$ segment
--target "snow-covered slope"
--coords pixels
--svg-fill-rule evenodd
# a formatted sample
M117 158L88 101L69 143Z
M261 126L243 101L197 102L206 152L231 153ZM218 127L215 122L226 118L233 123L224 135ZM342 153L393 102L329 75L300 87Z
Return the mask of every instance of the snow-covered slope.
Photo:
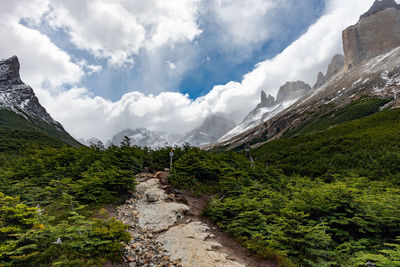
M113 144L119 146L123 140L126 135L131 139L131 145L135 145L143 147L147 147L156 148L168 146L179 145L181 144L182 137L178 135L175 135L164 132L158 131L151 131L144 128L139 128L134 130L130 129L126 129L113 136L113 138L106 144L109 145Z
M384 108L400 107L400 47L381 55L367 61L350 70L342 69L334 75L320 87L311 91L288 108L280 112L263 123L215 145L214 148L223 148L229 150L249 142L262 136L265 136L270 139L279 138L282 133L289 129L295 129L309 122L312 117L311 114L318 114L321 116L345 106L363 97L376 97L391 100Z
M143 128L139 128L134 130L130 129L126 129L113 136L112 139L107 142L106 146L113 144L119 146L126 135L131 139L131 145L135 145L143 147L147 147L156 148L168 146L180 145L187 143L193 146L197 146L201 147L215 143L219 138L235 126L234 122L230 121L222 116L216 115L211 115L198 127L183 136L160 131L153 131Z
M261 124L274 116L280 112L286 109L311 90L311 87L307 84L301 81L295 82L288 82L280 88L277 97L276 102L274 97L270 96L266 97L265 91L261 91L261 103L257 105L255 109L251 111L241 123L223 136L217 141L223 142L228 140L235 136L253 128Z
M227 119L222 116L216 115L212 115L205 119L202 125L196 128L190 132L185 135L183 142L188 143L194 146L198 146L200 147L212 144L218 141L219 137L220 138L234 127L235 127L235 123Z

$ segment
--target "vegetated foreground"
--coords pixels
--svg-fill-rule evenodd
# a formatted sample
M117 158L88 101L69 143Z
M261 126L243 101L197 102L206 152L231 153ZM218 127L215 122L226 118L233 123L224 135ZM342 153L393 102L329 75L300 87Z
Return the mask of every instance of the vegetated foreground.
M289 138L270 142L252 152L256 162L252 165L243 154L234 152L214 153L187 146L175 148L174 167L169 181L174 187L191 191L195 194L205 193L213 196L204 213L223 230L254 253L283 266L297 265L310 266L363 266L369 262L379 266L398 266L400 262L400 201L400 138L398 130L400 125L400 109L380 112L363 118L338 119L333 125L325 125L324 118L316 118L312 129L294 134ZM169 165L169 148L154 150L132 147L126 139L120 148L113 146L106 149L99 144L90 148L83 147L41 148L29 151L22 157L15 157L3 165L0 170L1 232L0 264L6 266L48 266L54 264L62 266L101 266L107 261L117 262L122 260L123 250L131 238L126 230L128 226L98 211L105 205L123 203L134 191L134 176L146 167L150 171L163 169ZM337 114L331 114L331 118L343 116L343 112L339 110Z

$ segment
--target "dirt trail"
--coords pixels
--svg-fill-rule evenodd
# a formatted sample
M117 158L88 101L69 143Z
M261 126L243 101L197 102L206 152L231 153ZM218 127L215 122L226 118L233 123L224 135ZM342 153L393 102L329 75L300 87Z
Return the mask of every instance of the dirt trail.
M136 196L128 200L125 205L120 206L117 211L117 218L130 226L129 231L132 237L131 241L125 249L125 266L172 266L195 267L237 267L252 266L256 267L271 266L265 261L253 257L242 247L221 232L210 222L200 215L205 203L205 198L196 198L176 192L172 193L167 186L163 186L160 182L160 173L156 176L148 173L143 173L136 176L137 185ZM161 173L165 177L166 173Z

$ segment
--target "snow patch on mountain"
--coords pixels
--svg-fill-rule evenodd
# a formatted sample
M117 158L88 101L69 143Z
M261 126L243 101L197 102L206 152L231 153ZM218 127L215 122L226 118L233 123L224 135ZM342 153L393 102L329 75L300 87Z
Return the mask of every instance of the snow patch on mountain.
M64 130L61 124L54 120L47 112L43 106L41 106L31 87L23 83L19 76L20 65L17 57L14 56L4 60L0 60L0 108L8 108L28 119L31 117L35 117L55 126L58 130L62 131Z

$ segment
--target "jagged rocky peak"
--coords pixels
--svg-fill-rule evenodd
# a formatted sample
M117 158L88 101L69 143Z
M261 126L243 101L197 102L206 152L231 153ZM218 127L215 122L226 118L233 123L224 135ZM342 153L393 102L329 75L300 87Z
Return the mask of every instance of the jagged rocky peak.
M314 89L319 87L324 84L327 80L344 67L344 63L345 59L343 55L341 54L336 54L331 60L328 67L326 75L322 75L324 74L321 72L318 73L317 80L316 84L313 87Z
M313 89L317 88L324 84L325 80L326 80L324 74L321 72L319 72L317 77L317 81L313 87Z
M299 97L304 96L307 92L311 90L311 86L306 83L302 81L296 81L294 82L287 82L282 86L280 88L277 97L276 102L278 103L282 103L286 101L298 99Z
M372 6L367 12L360 16L360 19L373 15L379 12L388 8L391 8L400 9L400 4L397 4L395 0L376 0Z
M30 117L34 117L46 121L46 122L54 125L58 130L64 130L61 124L57 122L49 115L44 107L40 105L39 101L31 87L25 84L21 81L19 73L20 67L19 60L15 55L5 60L0 60L0 107L9 108L27 118Z
M18 58L15 55L7 59L1 60L0 61L0 81L3 82L21 82L19 74L20 66Z
M400 46L400 6L394 0L386 0L384 1L376 1L370 10L362 16L357 24L349 27L343 31L343 47L345 55L345 65L346 69L350 69L358 65L364 61L388 52L399 46Z
M275 104L275 100L273 96L269 95L268 94L268 98L266 94L262 89L261 91L261 105L264 107L270 107L274 105Z
M326 78L328 78L332 76L334 74L339 70L343 68L344 64L344 60L345 60L344 56L341 54L336 54L332 59L328 67L327 74L326 73Z

